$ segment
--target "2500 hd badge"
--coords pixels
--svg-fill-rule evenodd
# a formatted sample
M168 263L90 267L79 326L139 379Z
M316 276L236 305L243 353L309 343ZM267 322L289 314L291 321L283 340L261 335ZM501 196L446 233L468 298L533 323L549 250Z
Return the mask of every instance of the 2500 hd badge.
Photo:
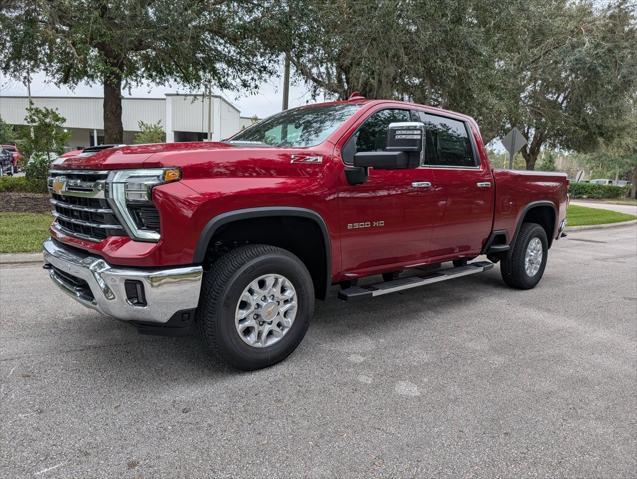
M374 227L383 227L385 223L382 219L377 221L371 221L373 222L368 221L364 222L352 223L347 224L347 228L348 230L355 229L360 229Z

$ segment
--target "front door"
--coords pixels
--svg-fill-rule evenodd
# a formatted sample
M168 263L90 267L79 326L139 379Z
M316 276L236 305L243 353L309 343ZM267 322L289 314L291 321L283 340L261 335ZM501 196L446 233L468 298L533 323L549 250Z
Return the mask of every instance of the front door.
M442 190L434 185L432 169L424 167L410 169L394 170L370 169L368 179L364 184L350 185L344 178L339 194L339 202L342 261L342 269L353 276L372 274L381 271L425 263L431 246L432 226L441 221L443 212L439 207L442 197ZM412 113L407 109L385 108L372 113L345 144L342 149L343 162L352 165L354 153L362 151L382 151L386 148L387 128L390 123L413 120Z

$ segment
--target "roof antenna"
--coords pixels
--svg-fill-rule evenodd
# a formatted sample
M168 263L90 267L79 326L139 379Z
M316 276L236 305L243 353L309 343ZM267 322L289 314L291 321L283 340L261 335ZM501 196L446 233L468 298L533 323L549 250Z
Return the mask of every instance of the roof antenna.
M364 100L365 99L367 99L357 91L353 91L355 92L352 92L348 99L348 101Z

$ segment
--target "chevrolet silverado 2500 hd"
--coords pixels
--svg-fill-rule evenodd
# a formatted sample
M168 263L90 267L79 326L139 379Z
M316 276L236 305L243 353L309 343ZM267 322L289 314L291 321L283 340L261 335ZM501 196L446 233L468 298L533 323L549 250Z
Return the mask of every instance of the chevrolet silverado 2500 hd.
M48 180L54 217L50 238L43 244L45 267L54 283L82 304L148 330L158 326L174 331L193 322L211 351L237 369L257 369L281 361L295 349L306 333L317 298L324 299L331 285L340 285L339 298L360 300L484 271L499 262L504 283L519 289L533 288L542 278L549 248L564 230L567 201L567 180L564 174L491 169L476 121L465 115L410 103L353 98L349 101L326 103L285 111L260 122L225 141L86 148L79 154L55 160ZM471 261L482 254L487 260Z

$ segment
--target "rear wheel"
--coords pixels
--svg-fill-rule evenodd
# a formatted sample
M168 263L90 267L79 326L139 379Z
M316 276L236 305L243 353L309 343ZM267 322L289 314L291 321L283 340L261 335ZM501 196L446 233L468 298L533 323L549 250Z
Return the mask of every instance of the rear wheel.
M504 281L509 286L520 289L530 289L536 286L542 277L546 266L548 254L548 242L546 233L543 227L535 223L524 223L520 230L514 247L512 251L501 260L501 274Z
M231 251L216 261L204 278L197 318L205 343L214 355L237 369L248 370L260 369L281 361L294 351L306 333L314 308L314 293L312 279L304 264L293 254L280 248L267 245L247 245Z

